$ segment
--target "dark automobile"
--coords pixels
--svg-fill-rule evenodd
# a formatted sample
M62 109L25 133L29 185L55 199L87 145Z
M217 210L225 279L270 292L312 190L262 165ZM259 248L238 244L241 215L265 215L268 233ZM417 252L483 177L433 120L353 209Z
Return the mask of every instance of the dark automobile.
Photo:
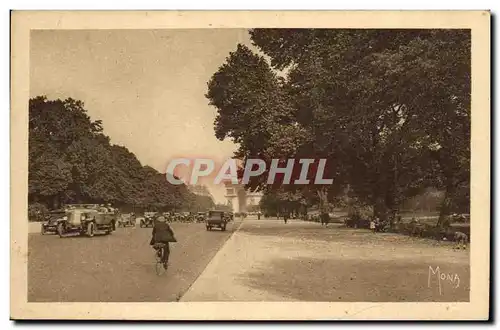
M229 216L223 211L219 211L213 210L215 211L209 211L207 217L205 221L207 231L212 230L213 227L217 227L224 231L226 230L227 223L229 220Z
M196 222L204 222L206 218L206 215L208 215L204 212L198 212L196 216Z
M57 229L58 223L61 219L62 221L66 215L66 214L65 210L59 209L61 210L57 210L51 211L47 217L47 221L41 225L41 234L44 235L48 233L57 233Z
M136 219L134 215L130 214L121 214L118 218L117 223L118 227L130 227L128 226L135 227L136 225Z
M140 227L142 228L153 227L155 218L157 216L157 212L145 212L144 215L144 217L140 219Z

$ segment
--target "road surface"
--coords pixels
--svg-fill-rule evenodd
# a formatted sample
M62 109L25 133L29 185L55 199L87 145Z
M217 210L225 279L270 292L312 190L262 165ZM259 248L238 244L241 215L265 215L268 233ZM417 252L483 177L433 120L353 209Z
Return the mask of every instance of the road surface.
M178 242L171 245L171 262L168 271L160 276L156 274L154 253L149 244L152 228L119 228L110 235L96 236L91 238L83 236L60 238L56 235L29 234L28 247L29 252L28 273L28 302L160 302L177 301L195 280L240 223L236 221L231 223L225 233L219 230L207 231L203 223L177 223L171 224Z
M152 228L120 228L110 236L62 238L54 235L46 236L32 234L29 238L28 296L29 302L132 302L205 301L285 301L382 302L438 301L443 302L468 301L470 284L470 250L454 250L452 242L440 242L387 233L373 233L368 230L343 228L340 224L331 224L327 229L318 223L290 220L288 224L272 219L259 220L250 217L242 222L231 223L227 232L215 231L207 232L203 224L172 224L179 242L172 245L171 266L163 276L156 275L154 253L148 245Z

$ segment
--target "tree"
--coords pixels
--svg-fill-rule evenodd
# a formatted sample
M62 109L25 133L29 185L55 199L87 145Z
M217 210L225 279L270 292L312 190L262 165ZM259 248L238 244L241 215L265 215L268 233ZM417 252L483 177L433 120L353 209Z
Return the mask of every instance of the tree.
M272 159L281 159L281 166L290 157L296 155L299 148L308 142L307 131L297 124L294 111L290 104L283 81L269 66L263 57L253 54L246 46L238 45L237 50L229 55L226 62L212 77L208 84L207 97L212 105L216 107L218 111L215 123L216 137L222 140L229 137L240 146L235 156L244 160L255 158L265 160L267 167L266 172L261 176L252 178L246 187L252 190L261 190L267 186L266 179ZM282 185L283 176L278 175L273 187L277 189ZM296 165L292 178L297 179L300 173L300 168Z
M337 202L348 187L361 203L371 205L376 215L383 219L393 219L404 200L419 193L429 185L446 187L447 193L441 209L442 217L448 212L457 186L467 186L470 153L468 149L470 116L470 32L461 30L388 30L254 29L249 32L254 45L269 57L271 66L244 46L239 45L236 52L230 54L226 62L211 79L207 96L218 111L216 122L216 134L218 138L232 137L240 146L237 156L247 159L252 157L265 159L294 157L299 158L327 159L326 176L335 180L330 186L286 186L285 190L317 193L322 210L327 211L330 202ZM252 180L248 187L262 190L267 185L262 176ZM285 70L284 78L278 76L276 70ZM276 190L282 188L279 183L271 188Z
M142 166L134 154L124 147L110 144L110 138L104 135L101 120L92 121L86 112L83 102L71 99L61 100L49 100L45 97L36 97L29 101L29 173L28 178L29 190L28 199L31 204L41 203L49 207L58 207L62 203L112 203L119 207L166 210L184 207L187 201L194 198L184 185L174 186L167 182L165 175L148 166Z

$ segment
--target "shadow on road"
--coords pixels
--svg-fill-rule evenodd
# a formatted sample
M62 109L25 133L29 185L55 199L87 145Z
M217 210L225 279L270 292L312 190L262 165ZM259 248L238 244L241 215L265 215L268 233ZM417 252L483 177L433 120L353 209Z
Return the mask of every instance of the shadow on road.
M469 301L470 275L468 266L453 264L439 264L441 271L447 274L457 274L460 280L458 288L455 288L457 281L453 282L445 280L441 281L441 295L439 291L438 277L431 272L431 280L429 288L429 265L419 262L408 261L406 262L354 260L302 258L276 259L264 268L245 273L238 279L241 283L254 289L267 291L291 299L305 301L382 302L436 301L443 302Z
M240 230L241 233L263 236L276 237L305 240L312 240L330 242L342 242L363 244L367 242L386 244L404 244L408 243L415 244L421 244L427 246L451 246L454 242L444 241L437 241L433 239L419 238L396 233L374 233L367 229L355 229L346 227L341 224L331 224L327 227L323 227L319 224L307 222L294 222L287 224L274 222L274 224L267 224L260 226L243 226Z

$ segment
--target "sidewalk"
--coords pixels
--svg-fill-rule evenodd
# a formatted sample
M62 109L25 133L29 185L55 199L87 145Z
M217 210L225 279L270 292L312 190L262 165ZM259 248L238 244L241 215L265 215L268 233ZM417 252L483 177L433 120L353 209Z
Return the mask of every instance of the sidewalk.
M282 221L246 219L215 256L180 301L337 301L342 302L351 301L467 301L469 297L470 275L468 251L455 251L448 245L431 245L430 241L418 240L395 234L374 234L366 230L354 230L333 226L325 228L316 223L293 220L286 224ZM434 265L439 265L443 271L460 275L460 288L445 287L446 294L440 295L435 287L428 287L428 269Z
M261 267L266 267L266 263L278 256L286 256L287 250L283 248L284 238L252 234L246 231L261 230L265 231L280 226L284 226L283 221L271 220L257 220L249 218L242 222L239 229L228 240L193 284L180 301L279 301L292 300L248 285L245 280L248 273L258 272ZM289 222L286 226L294 226Z

